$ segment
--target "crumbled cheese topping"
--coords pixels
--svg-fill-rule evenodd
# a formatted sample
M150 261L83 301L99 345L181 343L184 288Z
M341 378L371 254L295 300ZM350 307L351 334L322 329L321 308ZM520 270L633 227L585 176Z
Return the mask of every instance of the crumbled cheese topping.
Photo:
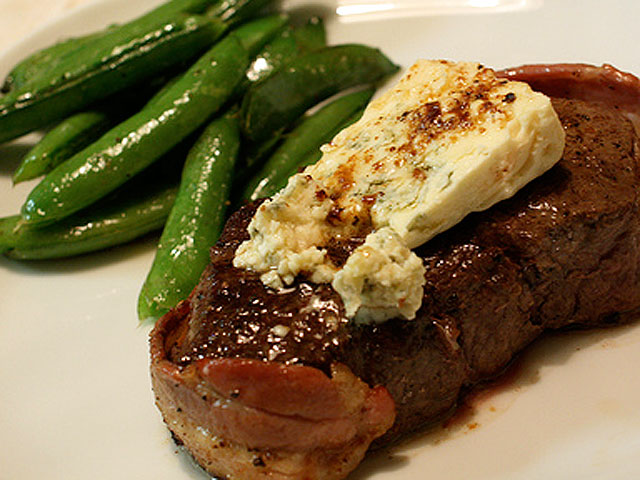
M399 316L409 319L414 318L422 299L425 270L421 259L403 244L398 235L390 227L384 227L367 236L364 244L355 249L341 269L335 274L332 284L343 300L347 316L353 318L358 322L382 321Z
M316 164L293 176L283 190L260 206L249 226L250 239L240 246L234 259L234 266L259 272L264 283L276 289L291 284L299 274L317 283L331 283L343 299L348 316L361 321L377 321L396 316L412 319L421 305L424 274L420 260L411 250L457 223L470 212L482 210L512 195L521 187L550 168L561 156L564 145L564 132L548 98L531 90L527 84L498 79L492 70L475 63L455 63L444 61L420 61L411 67L397 85L369 105L360 121L338 134L331 143L323 147L323 156ZM343 242L354 237L367 238L341 266L327 254L329 244Z

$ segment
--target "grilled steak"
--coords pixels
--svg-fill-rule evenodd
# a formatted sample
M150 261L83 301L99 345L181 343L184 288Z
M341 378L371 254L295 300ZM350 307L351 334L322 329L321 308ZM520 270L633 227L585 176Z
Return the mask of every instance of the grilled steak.
M534 67L504 72L506 76L524 79L556 96L552 101L567 134L564 156L556 166L508 200L473 216L416 250L427 267L423 302L415 320L390 320L380 324L356 325L346 319L340 297L328 286L300 281L282 293L266 288L256 274L232 267L233 252L247 236L246 228L258 204L248 205L231 217L220 241L211 251L211 263L190 298L159 322L152 336L152 372L159 405L171 430L182 440L207 470L234 478L288 478L343 478L357 463L373 438L380 445L440 418L456 404L461 391L501 372L514 355L547 329L604 325L632 320L640 308L640 245L638 137L631 120L637 109L638 80L611 69L577 65L538 70ZM190 431L200 424L228 443L233 453L218 454ZM357 238L330 247L334 259L343 259L363 241ZM230 409L245 409L238 416L209 414L212 396ZM268 423L279 416L288 420L293 416L309 421L309 430ZM247 425L255 410L270 418L255 420L256 432L247 434L238 426ZM292 428L291 438L277 438L276 429ZM603 82L616 87L601 95ZM322 429L333 424L331 436Z

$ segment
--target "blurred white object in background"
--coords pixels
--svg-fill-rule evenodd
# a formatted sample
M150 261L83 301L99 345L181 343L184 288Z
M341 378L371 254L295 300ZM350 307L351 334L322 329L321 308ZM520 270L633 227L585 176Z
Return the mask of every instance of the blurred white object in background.
M521 10L528 10L541 7L544 0L336 0L336 12L342 21L347 22L405 17L419 15L443 15L481 13L492 13Z
M533 9L542 6L543 0L334 0L336 14L341 22L351 22L406 17L420 15L444 15L478 13L491 13ZM96 0L0 0L0 51L5 50L43 25L61 16L78 7L94 2ZM305 5L313 2L296 0L284 0L285 6L294 5ZM160 3L164 0L152 1L148 3Z

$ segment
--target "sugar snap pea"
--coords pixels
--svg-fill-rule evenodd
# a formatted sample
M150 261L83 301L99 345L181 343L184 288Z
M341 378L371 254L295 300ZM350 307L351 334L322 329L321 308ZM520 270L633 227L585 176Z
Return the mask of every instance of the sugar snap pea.
M164 224L174 202L178 188L176 175L173 180L166 178L161 180L138 182L123 187L89 209L77 213L55 224L39 228L30 227L25 225L20 215L0 218L0 252L8 257L21 260L34 260L67 257L96 251L128 242L149 232L161 229Z
M143 93L138 89L106 101L95 109L78 113L64 120L44 136L27 154L14 174L13 179L15 183L32 179L47 173L60 163L90 144L117 123L116 120L121 120L124 114L138 108L140 103L139 97L145 98L150 86L146 86ZM266 54L261 55L268 67L267 71L263 68L246 77L246 85L264 76L278 66L285 59L296 55L296 41L305 43L307 47L324 40L324 29L319 21L312 21L309 25L295 30L296 40L292 39L291 28L285 31L288 43L283 46L283 42L273 42L273 46L267 44ZM247 26L247 32L239 34L239 38L243 39L243 46L253 52L258 47L253 43L262 41L261 33L267 23L276 27L286 20L286 16L271 16L254 23L253 27ZM185 10L188 5L195 11L194 4L211 4L211 0L194 2L182 2L181 11ZM164 92L171 83L162 78L157 81L153 78L152 83L167 83L159 94ZM89 36L77 39L77 42L91 40ZM45 52L47 56L53 55L55 48ZM246 88L243 84L240 89L242 93ZM225 3L225 8L229 8L229 4ZM174 5L174 15L177 11ZM153 84L151 90L156 89Z
M267 44L285 28L289 19L287 15L283 14L276 14L263 17L244 24L236 28L231 34L237 38L242 46L248 53L251 58L258 54L263 48Z
M333 101L305 119L287 135L285 139L275 152L245 186L242 196L242 201L251 201L261 198L270 196L286 185L287 179L311 157L316 159L322 145L330 141L345 125L345 122L352 122L354 114L362 111L374 93L372 88L345 95Z
M60 119L98 100L153 76L188 58L193 57L212 44L224 31L226 27L222 22L200 16L189 16L182 14L169 21L150 24L144 32L127 30L119 31L121 37L115 46L111 35L91 43L76 51L69 62L61 62L49 70L46 75L42 74L23 88L14 90L0 99L0 142L11 139Z
M4 83L0 92L6 94L13 90L23 88L30 82L34 81L39 75L48 71L65 58L65 54L72 52L99 37L109 33L111 29L105 29L104 31L84 36L67 39L59 42L47 48L37 51L17 64L9 73L5 78Z
M157 78L157 84L155 79L143 89L137 89L119 94L117 99L107 99L93 109L77 113L63 120L43 136L22 159L13 176L14 184L41 176L46 174L66 160L92 143L125 118L139 109L154 90L158 89L156 96L161 95L177 81L177 76L167 81L164 77Z
M29 82L34 80L41 74L45 74L60 63L70 60L76 51L103 37L109 37L112 42L120 41L116 37L120 30L135 30L142 33L149 28L149 22L169 22L181 14L194 14L205 13L210 17L224 17L227 22L237 16L243 19L240 12L249 14L257 8L246 3L265 3L261 2L242 0L170 0L137 18L123 25L112 25L101 31L82 36L66 39L51 46L35 52L17 64L6 77L1 93L8 93L12 90L22 88Z
M138 314L141 321L160 317L181 300L187 297L197 282L209 259L209 247L215 243L223 226L234 164L239 150L240 138L237 120L229 114L215 120L207 127L191 149L184 166L179 192L162 234L152 266L140 293L138 304Z
M209 16L222 15L232 17L242 2L218 0L170 0L141 16L123 25L113 25L101 31L78 37L63 40L49 47L37 51L17 64L7 76L1 93L7 93L12 90L21 88L35 79L41 74L46 73L61 62L67 61L77 50L103 37L113 35L120 29L140 30L139 26L142 25L142 31L148 27L148 22L168 22L178 15L203 13L206 9L210 9Z
M34 224L55 221L83 208L106 194L149 165L181 140L191 133L225 102L231 93L234 85L241 78L248 63L248 55L234 36L228 36L209 51L166 93L148 104L138 113L112 129L95 142L49 173L30 194L22 209L23 219Z
M372 84L397 71L398 67L378 50L367 46L353 44L329 47L305 54L293 60L267 80L254 86L247 92L242 105L242 128L244 133L250 140L255 141L267 138L297 119L310 107L344 89L361 84Z
M321 48L326 46L326 36L324 24L321 20L314 18L303 26L295 28L291 27L286 29L263 49L253 60L251 65L247 71L245 78L238 88L244 91L251 85L258 82L270 75L284 64L303 53Z
M208 250L216 241L224 222L234 169L240 146L240 139L237 115L237 108L233 107L226 115L213 121L204 131L192 148L185 164L179 193L161 237L153 264L140 293L138 304L138 314L141 321L151 318L158 318L190 293L197 282L208 261ZM258 57L264 57L266 51L282 53L281 40L289 37L287 29L262 49ZM241 96L248 83L238 84L236 94ZM294 49L289 48L286 53L293 55ZM280 56L273 62L282 61L285 56Z
M192 58L210 46L223 34L227 27L222 18L229 23L245 17L272 0L219 0L211 7L211 0L174 0L131 22L111 29L104 35L97 35L90 41L78 40L83 44L77 49L74 42L67 42L49 64L36 62L39 74L20 88L10 90L8 94L0 98L0 142L6 141L60 119L100 99L152 77L176 64Z
M115 124L119 116L117 111L111 110L96 109L77 113L66 119L44 135L42 139L27 153L14 173L12 182L17 183L35 178L47 173L74 154L93 142Z
M313 17L305 24L298 27L289 27L263 49L253 61L243 81L237 88L244 93L250 86L259 82L272 74L288 62L304 53L326 47L326 33L323 20ZM274 134L265 141L253 143L247 141L243 147L243 151L237 167L238 172L236 179L248 178L258 165L273 149L279 141L280 135Z
M147 104L143 110L109 131L98 140L49 173L31 192L22 208L22 216L27 223L36 224L51 223L81 209L105 195L150 164L188 135L193 132L227 101L244 74L249 62L249 54L242 44L257 50L280 30L285 20L280 17L274 17L245 24L227 36L205 54L166 92ZM262 40L257 42L255 33L256 25L263 25Z
M285 186L289 177L305 168L307 166L316 163L322 156L322 152L319 148L314 150L309 154L299 158L299 163L293 164L291 169L287 173L283 175L283 183L280 184L280 187L276 186L273 192L267 194L271 195L281 188ZM335 134L339 133L340 131L357 122L363 115L366 106L363 106L348 118L335 126Z

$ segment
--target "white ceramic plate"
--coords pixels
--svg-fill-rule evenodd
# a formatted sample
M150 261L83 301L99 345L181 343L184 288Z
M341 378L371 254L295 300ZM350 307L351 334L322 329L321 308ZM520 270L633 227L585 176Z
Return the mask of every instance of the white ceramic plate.
M138 327L135 312L137 294L153 256L153 237L143 241L90 256L54 262L18 263L0 258L0 480L148 479L207 479L172 443L154 406L147 373L147 328ZM351 476L351 480L482 479L640 479L640 375L640 324L603 331L563 334L538 343L525 354L514 377L500 387L475 398L453 422L390 451L372 456ZM331 42L362 42L382 47L395 61L406 66L418 57L477 60L496 67L532 62L606 62L640 74L639 33L640 4L634 1L558 0L523 2L524 10L432 16L424 9L408 10L387 20L378 17L340 18L330 13L345 2L295 0L287 3L298 10L326 12ZM0 76L22 56L57 39L131 17L159 2L155 0L112 0L93 3L52 24L19 43L0 58ZM0 216L16 213L31 185L11 186L10 175L29 138L0 147ZM465 12L501 3L469 0ZM417 1L390 2L386 4L422 6Z

